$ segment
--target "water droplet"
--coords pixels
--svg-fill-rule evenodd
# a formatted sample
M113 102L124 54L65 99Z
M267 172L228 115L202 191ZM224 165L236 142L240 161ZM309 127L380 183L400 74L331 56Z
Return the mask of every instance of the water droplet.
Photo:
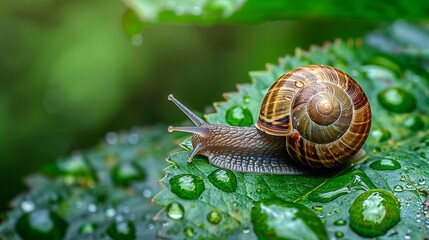
M404 236L404 239L408 240L412 239L412 233L411 229L408 229Z
M409 190L410 189L413 187L413 183L411 182L407 182L406 186Z
M339 226L343 226L347 224L347 221L343 219L336 219L338 220L334 221L334 225Z
M146 176L146 174L144 170L137 163L133 162L121 162L112 168L111 173L113 182L117 185L125 187L128 187L132 182L137 181L141 181L145 180Z
M234 106L229 108L226 112L226 120L230 125L235 126L251 126L253 123L253 119L252 114L248 108L241 106Z
M234 192L236 189L237 185L237 181L236 176L232 171L225 169L217 169L208 175L208 178L211 183L218 188L226 192Z
M243 233L246 234L250 233L250 229L247 227L246 226L243 230Z
M113 239L118 239L125 240L132 239L136 239L136 231L135 227L133 223L129 221L125 221L127 222L115 222L110 225L107 230L107 234Z
M105 210L105 213L106 217L111 218L115 216L116 214L116 210L112 208L109 208Z
M86 223L82 225L81 225L78 230L79 233L82 234L89 234L93 233L96 229L96 225L93 223Z
M317 206L313 206L312 209L320 213L324 212L323 211L323 206L321 205L315 205Z
M110 132L106 134L106 141L107 143L112 145L117 143L118 139L118 137L116 133L114 132Z
M336 231L335 233L335 237L338 238L343 238L344 237L344 233L340 231Z
M417 131L423 129L425 126L425 124L423 120L420 116L416 115L410 115L412 116L408 116L403 122L404 126L408 128L413 131Z
M186 174L183 174L175 176L174 177L170 179L171 191L175 194L181 198L186 199L198 199L199 197L205 189L205 186L203 181L201 178L194 175Z
M308 197L308 199L315 202L319 202L324 203L329 202L341 196L357 190L367 190L377 188L363 171L357 170L347 174L332 178L320 187L311 193Z
M394 170L399 169L401 168L401 164L398 161L385 158L387 159L381 159L377 160L370 164L370 166L372 169L379 170Z
M25 212L30 212L34 210L35 209L35 205L34 202L33 202L29 200L25 200L20 203L21 209Z
M147 188L148 189L144 189L143 192L143 197L148 199L148 198L152 197L152 190Z
M243 99L244 104L245 103L249 103L251 99L249 96L244 96Z
M363 193L356 198L350 207L349 214L350 212L350 227L358 234L365 237L376 237L385 234L388 230L399 222L400 218L400 204L396 197L388 191L379 189L373 189L375 190L370 190Z
M420 185L424 185L426 182L425 183L425 178L423 177L419 179L417 183Z
M134 46L140 46L143 42L143 38L142 34L136 34L132 36L131 39L131 44Z
M406 176L405 175L401 175L400 177L400 181L405 181L406 180Z
M155 228L155 224L151 222L147 224L147 229L150 230L156 229Z
M129 143L134 145L139 143L140 138L138 134L136 133L132 133L128 135L128 141Z
M124 33L130 38L137 34L141 34L144 25L143 23L138 16L133 10L129 9L127 9L124 13L122 17L122 28Z
M386 141L391 138L391 132L384 128L378 128L380 129L375 129L371 131L371 137L375 139L378 142L382 142Z
M381 105L387 110L392 112L401 113L412 112L416 107L416 99L414 95L404 88L398 87L393 86L386 89L379 93L378 98Z
M328 239L328 237L324 225L318 216L312 211L306 207L298 203L286 202L278 200L268 200L256 202L251 212L251 219L255 233L259 239L277 238L282 239Z
M192 228L188 227L187 226L184 230L184 235L187 237L193 237L194 235L194 230Z
M207 219L210 223L215 224L219 224L222 219L222 215L220 211L216 209L217 210L210 211L207 215Z
M167 216L171 219L178 220L183 218L185 212L183 207L180 203L174 202L168 205L166 210L167 212Z
M97 206L94 204L89 204L87 207L88 212L93 213L97 211Z
M37 210L23 214L18 220L15 227L17 232L22 238L27 239L32 239L36 240L43 239L62 239L64 236L68 227L67 222L57 214L53 212L46 209Z
M403 191L403 187L400 185L395 185L393 189L393 191L398 192L402 192Z

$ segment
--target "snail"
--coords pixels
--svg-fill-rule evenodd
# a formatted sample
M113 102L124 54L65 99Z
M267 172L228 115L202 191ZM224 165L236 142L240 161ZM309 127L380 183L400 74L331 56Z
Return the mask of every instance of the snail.
M192 140L193 149L190 154L188 162L197 154L206 156L211 164L219 167L241 172L280 174L289 174L294 175L311 173L316 171L334 169L345 165L349 162L361 157L365 154L361 149L367 138L371 127L371 111L368 99L359 85L348 75L342 71L333 67L322 65L310 65L294 69L280 76L269 89L264 98L260 110L259 117L255 126L247 127L241 127L207 123L171 95L167 97L181 109L196 126L168 127L169 132L177 131L193 133Z

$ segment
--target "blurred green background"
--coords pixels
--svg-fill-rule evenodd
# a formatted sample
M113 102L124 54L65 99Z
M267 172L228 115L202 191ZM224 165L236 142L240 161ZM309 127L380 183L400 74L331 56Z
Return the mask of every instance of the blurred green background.
M212 102L222 100L222 93L234 91L237 83L249 82L248 71L253 70L265 70L265 63L276 63L278 57L294 53L296 46L307 50L311 44L320 45L327 41L359 37L377 26L377 22L336 21L331 20L315 21L279 21L256 25L226 25L207 27L188 25L160 24L144 27L141 44L133 43L121 30L121 18L126 9L121 1L45 0L26 1L18 0L0 2L0 187L1 191L0 210L5 210L10 199L24 188L23 180L26 175L39 170L45 165L76 150L88 148L104 138L107 132L160 123L168 125L180 123L186 119L165 97L171 92L192 108L200 112L206 111Z

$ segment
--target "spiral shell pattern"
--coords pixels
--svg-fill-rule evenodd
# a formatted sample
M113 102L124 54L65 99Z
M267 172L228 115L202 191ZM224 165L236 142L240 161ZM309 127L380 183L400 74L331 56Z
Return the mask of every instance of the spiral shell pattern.
M371 111L368 99L359 85L348 75L342 71L332 67L321 65L310 65L295 69L281 76L269 89L263 101L256 127L261 130L271 135L286 136L286 147L290 156L299 163L312 168L331 168L342 164L355 155L361 148L365 142L371 128Z

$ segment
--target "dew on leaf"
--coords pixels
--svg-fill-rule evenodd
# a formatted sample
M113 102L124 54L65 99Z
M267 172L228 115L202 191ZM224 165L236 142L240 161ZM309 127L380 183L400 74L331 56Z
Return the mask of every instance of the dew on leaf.
M20 236L24 239L44 240L45 239L62 239L64 236L68 227L68 223L62 218L54 212L50 211L46 209L36 210L35 211L23 214L18 220L15 226L16 230Z
M328 239L325 227L320 218L311 210L301 204L276 200L265 200L263 201L256 202L251 211L251 219L255 233L259 239L266 239L270 238L283 239Z
M116 133L114 132L110 132L106 134L106 141L107 143L112 145L117 143L118 141L118 137Z
M344 237L344 233L340 231L336 231L335 233L335 237L338 238L343 238Z
M133 223L129 221L125 221L123 222L115 222L110 225L107 230L107 234L113 239L119 239L123 240L136 239L136 231L135 227Z
M399 185L395 185L393 189L393 191L398 192L402 192L403 191L403 187L402 186L398 184Z
M94 204L89 204L87 207L87 211L91 213L93 213L97 211L97 206Z
M133 145L138 144L138 143L140 140L140 138L138 134L136 133L132 133L128 135L128 142Z
M20 205L21 209L25 212L30 212L34 210L35 208L35 203L29 200L25 200L20 203Z
M406 176L405 175L401 175L400 177L400 181L405 181L406 180Z
M231 171L227 169L217 169L208 175L208 178L211 183L216 187L226 192L233 192L235 191L237 186L237 182L236 175Z
M114 166L111 171L112 179L115 184L119 186L128 187L132 182L137 181L141 181L145 180L146 176L144 169L134 162L121 162Z
M186 199L198 199L201 194L205 189L205 186L203 181L201 178L194 175L186 174L183 174L175 176L174 177L170 179L171 191L175 194L181 198Z
M194 235L194 230L192 228L188 227L187 226L184 230L184 235L187 237L193 237Z
M401 164L398 161L385 158L387 159L381 159L377 160L370 164L370 167L375 170L394 170L399 169L401 168Z
M379 128L371 131L371 137L375 139L378 142L384 142L391 138L391 134L390 131L384 128Z
M249 96L244 96L243 99L244 104L245 103L249 103L251 99Z
M312 207L313 210L318 212L321 213L323 212L323 206L321 205L317 205Z
M142 193L143 197L146 198L151 198L153 193L152 194L152 190L148 188L146 189L144 189Z
M126 36L130 38L141 33L144 25L143 23L138 16L133 10L129 9L127 9L124 13L122 17L122 29Z
M410 189L413 187L413 183L412 182L408 182L406 185L407 188Z
M400 204L396 197L388 191L380 189L373 189L363 193L356 198L350 207L349 214L350 212L350 227L358 234L365 237L374 237L382 235L399 222L400 218Z
M352 192L358 190L367 190L377 188L363 171L357 170L347 174L332 178L320 187L311 193L308 197L309 200L316 202L320 202L324 203L329 202L341 196Z
M343 226L347 224L347 221L343 219L338 219L334 221L334 225L339 226Z
M408 128L413 131L417 131L423 129L425 124L423 120L420 116L416 115L410 115L412 116L408 116L403 122L404 126Z
M420 185L424 185L426 182L424 177L423 177L419 179L417 183Z
M111 218L115 216L116 214L116 210L112 208L107 208L105 211L105 213L106 217Z
M229 108L226 112L226 120L230 125L235 126L251 126L253 123L253 119L252 114L248 108L241 106L234 106Z
M404 88L394 86L387 88L378 94L378 99L381 105L387 110L393 112L399 113L403 113L412 112L416 107L416 99L414 95Z
M86 223L82 225L81 225L78 230L78 233L83 234L89 234L93 233L96 229L96 225L93 223Z
M166 213L167 211L167 216L171 219L178 220L183 218L185 212L183 207L180 203L174 202L167 206Z
M210 211L207 215L207 219L210 223L215 224L219 224L222 219L222 215L220 211L216 209L212 211Z

